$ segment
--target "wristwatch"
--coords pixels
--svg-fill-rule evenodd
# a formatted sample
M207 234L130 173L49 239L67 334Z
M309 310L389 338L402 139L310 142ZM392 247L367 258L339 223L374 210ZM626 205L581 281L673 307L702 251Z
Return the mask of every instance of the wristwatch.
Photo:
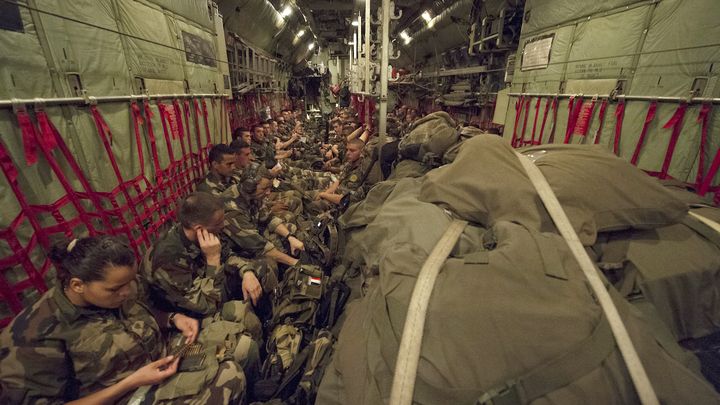
M172 327L176 326L174 324L174 320L175 316L179 313L175 312L173 312L169 315L168 320L168 326Z

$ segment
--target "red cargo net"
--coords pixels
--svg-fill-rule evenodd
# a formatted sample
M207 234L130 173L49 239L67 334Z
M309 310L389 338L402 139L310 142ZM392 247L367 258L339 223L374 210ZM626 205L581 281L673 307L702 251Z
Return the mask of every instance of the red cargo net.
M193 99L192 107L186 99L183 111L176 99L170 106L158 101L157 106L163 128L163 137L169 162L166 167L161 167L158 141L151 120L154 114L153 108L147 101L141 106L134 102L130 103L134 141L141 173L131 179L124 179L113 148L113 134L98 107L94 105L87 107L117 183L109 193L95 190L88 179L88 169L81 168L65 141L44 110L35 111L35 121L25 109L17 109L16 115L21 132L25 163L29 166L44 158L50 168L53 177L61 186L65 194L56 201L48 204L31 204L23 191L19 169L5 145L0 140L0 167L19 206L19 212L6 229L0 229L0 241L6 243L12 254L0 258L0 328L8 324L12 317L30 303L26 298L34 291L40 294L47 290L47 274L52 265L42 252L48 250L53 240L60 237L71 238L85 235L108 234L123 236L127 238L138 259L168 223L174 220L178 202L194 190L196 183L205 175L208 161L207 152L212 145L206 100ZM151 181L146 172L143 145L146 138L149 142L151 159L155 181ZM191 109L194 114L196 145L194 149L191 137L190 118ZM26 277L18 281L8 277L12 270L15 275L20 268ZM174 151L173 141L180 141L180 151ZM213 113L217 107L223 109L221 104L212 103ZM221 127L227 115L221 112ZM80 184L80 190L75 189L72 184ZM205 133L202 137L200 119Z

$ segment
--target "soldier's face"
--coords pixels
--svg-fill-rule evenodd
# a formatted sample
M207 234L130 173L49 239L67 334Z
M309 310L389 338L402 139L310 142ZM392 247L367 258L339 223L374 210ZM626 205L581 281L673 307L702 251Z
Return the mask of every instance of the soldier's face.
M359 145L353 144L351 144L347 146L346 153L346 158L348 162L355 162L360 158L362 149Z
M247 131L245 131L241 133L241 137L244 142L248 144L250 144L252 141L252 136L251 132Z
M236 155L236 166L240 168L244 168L248 167L252 160L252 152L251 148L242 148Z
M270 179L266 178L262 178L257 184L256 191L254 195L255 199L261 200L268 196L271 192L272 187L272 183Z
M90 305L102 308L113 309L121 306L135 290L135 279L137 271L136 267L120 266L109 265L105 268L103 280L99 280L84 282L76 278L72 278L69 283L69 287L82 298L84 302Z
M222 160L219 162L213 162L212 165L214 170L220 175L224 177L228 177L231 176L235 168L235 155L231 154L227 154L222 156Z
M254 128L253 139L259 142L260 142L264 141L265 137L265 135L264 131L262 127L258 127Z

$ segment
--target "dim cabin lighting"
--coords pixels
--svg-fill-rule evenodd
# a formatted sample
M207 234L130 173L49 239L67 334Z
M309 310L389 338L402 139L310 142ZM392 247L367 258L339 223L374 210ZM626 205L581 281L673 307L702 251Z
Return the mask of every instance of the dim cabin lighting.
M286 5L282 11L281 14L282 17L285 18L289 17L292 13L292 8L288 5Z
M356 27L359 26L359 22L357 20L353 20L351 23L351 25Z
M301 38L305 33L305 30L301 30L297 32L296 36L297 38Z
M315 48L315 44L316 43L312 42L308 45L308 50L313 50Z
M425 22L429 24L431 22L432 18L428 10L427 10L423 12L421 16L425 21Z
M410 43L413 40L405 30L401 32L400 35L406 45Z

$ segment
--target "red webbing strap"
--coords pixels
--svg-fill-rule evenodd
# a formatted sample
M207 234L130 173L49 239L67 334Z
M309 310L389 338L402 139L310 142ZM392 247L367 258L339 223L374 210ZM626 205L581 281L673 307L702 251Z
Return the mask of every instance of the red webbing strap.
M23 147L25 160L27 165L30 166L37 162L37 147L36 142L37 136L35 132L35 127L32 123L29 116L25 110L19 110L15 113L22 135Z
M668 178L668 174L673 155L682 129L684 117L686 113L688 105L683 102L677 107L676 111L673 115L663 127L665 129L672 128L672 132L660 174L660 178L664 179Z
M591 101L590 107L588 112L587 121L583 124L585 127L580 135L583 136L582 143L584 144L587 138L586 134L589 130L589 127L592 120L595 107L598 98L594 97ZM581 107L579 113L582 114L583 107ZM578 117L574 126L575 127L577 126L577 122ZM575 130L573 128L573 133Z
M188 150L190 153L191 164L193 171L193 180L196 182L200 177L200 155L193 152L192 141L192 136L190 136L190 132L192 132L190 129L190 102L187 100L183 100L183 115L185 116L185 120L188 145ZM200 146L198 143L198 149Z
M544 110L543 117L540 130L539 137L537 141L533 142L533 145L538 145L542 144L543 137L548 115L549 112L551 107L551 103L553 102L553 98L548 98L545 105Z
M598 119L599 121L599 125L594 136L593 144L599 144L601 136L604 123L605 116L608 104L608 99L603 99L600 107Z
M535 115L533 124L533 128L531 134L531 138L529 142L524 142L525 144L529 144L533 145L535 144L535 140L537 124L539 115L541 100L540 96L539 98L538 96L536 103L535 110Z
M36 115L39 125L43 130L50 131L50 135L54 136L56 143L74 174L85 190L89 198L97 211L97 213L108 231L112 231L112 224L96 194L90 185L84 174L57 130L50 120L44 110L36 111ZM38 138L38 143L48 163L66 192L71 203L78 213L78 215L87 227L91 237L97 234L97 233L88 214L83 207L79 200L77 194L70 184L61 168L53 156L51 150L42 142Z
M118 186L125 199L127 206L133 216L135 224L140 230L143 243L148 247L150 243L150 239L146 232L145 228L138 222L140 217L135 206L135 202L131 197L127 189L128 184L124 180L111 146L112 134L109 127L99 111L96 105L91 105L90 110L94 120L96 128L109 159L112 168L118 182ZM128 226L127 222L123 214L124 209L122 209L118 216L121 222L127 229L127 233L132 245L137 249L136 244L132 237L132 231Z
M220 143L227 144L222 126L218 125L218 116L216 99L214 98L209 99L211 102L213 121L215 125L215 129L219 134L220 139ZM219 112L220 116L220 122L222 119L222 108Z
M529 114L530 103L531 99L529 96L525 101L525 103L523 107L525 111L525 115L524 116L522 129L521 133L514 147L519 147L523 145L524 141L524 137L526 132L526 128Z
M576 101L574 96L571 96L568 105L569 109L569 113L564 142L564 144L568 144L571 138L581 110L583 105L583 98L578 96Z
M696 190L698 190L702 182L704 172L705 158L709 117L712 107L712 103L703 103L698 115L697 122L701 124L701 137L699 145L698 164L698 169L695 182Z
M178 109L173 106L173 114L175 117L176 129L179 133L181 150L182 155L180 160L181 164L181 174L185 182L180 189L184 189L186 194L190 194L193 181L190 172L192 165L192 154L188 154L184 140L184 131L181 129L183 125L182 120L182 116L177 114ZM170 114L169 105L166 109L166 113Z
M558 96L554 97L551 106L551 108L553 112L552 119L552 123L550 133L548 140L549 145L550 144L554 143L554 138L557 120L557 116L559 103Z
M192 169L192 175L191 177L194 184L200 177L200 171L198 166L197 155L193 152L192 141L190 134L189 110L184 110L184 116L181 109L179 100L175 99L173 102L173 107L174 107L176 116L181 117L180 120L181 135L187 140L187 151L189 153L190 165ZM183 115L185 120L185 124L183 124ZM186 150L183 148L183 152L185 155Z
M621 99L618 104L615 111L616 122L614 138L613 145L613 151L616 156L619 156L619 147L623 122L625 106L625 100Z
M170 132L173 132L167 127L172 127L172 125L169 121L171 120L168 113L167 106L160 101L157 102L158 109L161 115L161 122L163 129L163 133L170 162L171 166L175 161L171 138L172 136Z
M212 145L211 133L210 133L208 117L208 112L206 103L205 98L201 100L203 118L204 120L204 125L206 133L207 143L206 148L210 148ZM194 99L194 101L197 105L197 99Z
M199 166L201 173L204 172L204 160L205 162L203 148L201 137L199 110L197 100L194 100L194 120L196 132L196 139L198 147L198 160ZM185 99L185 103L187 103L189 109L189 101Z
M37 236L39 241L44 247L49 248L49 241L46 234L41 231L42 228L37 218L37 216L33 208L28 202L17 181L18 173L17 169L5 145L0 140L0 168L3 172L12 191L22 211L26 216L34 231Z
M511 141L511 145L514 147L517 142L517 131L520 118L522 111L522 106L524 101L524 97L520 96L516 101L515 108L516 113L513 130L513 133Z
M163 177L163 173L159 161L159 157L157 147L157 143L153 128L151 119L154 115L152 111L151 107L148 101L144 101L143 105L145 112L145 121L147 125L148 137L150 141L151 153L155 175L158 179L158 184Z
M144 156L142 144L142 136L140 132L140 125L144 123L141 112L139 107L135 101L131 101L130 105L133 122L136 145L138 153L138 157L140 168L141 175L144 176L145 174L145 169Z
M711 183L720 168L720 148L718 148L710 167L708 173L704 177L698 189L698 194L704 196L709 190L710 192Z
M640 153L644 144L644 141L648 131L649 125L653 120L656 114L657 106L657 101L652 101L649 106L648 110L642 130L640 136L633 154L631 160L632 165L637 165Z

